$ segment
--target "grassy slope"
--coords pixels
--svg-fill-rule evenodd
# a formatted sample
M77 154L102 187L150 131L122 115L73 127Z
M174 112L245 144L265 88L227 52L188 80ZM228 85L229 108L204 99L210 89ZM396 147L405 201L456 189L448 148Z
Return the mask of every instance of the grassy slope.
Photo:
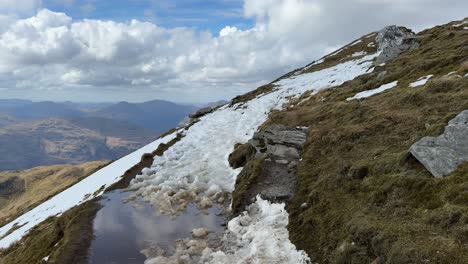
M108 161L94 161L77 165L66 165L44 166L34 168L22 171L12 171L0 172L0 187L5 187L0 189L0 225L6 224L10 220L15 218L39 204L43 201L65 189L101 168L109 163ZM10 184L2 184L4 183L12 183Z
M299 191L289 206L291 239L300 248L305 250L320 263L468 263L468 164L461 166L454 174L442 179L435 179L417 162L407 155L409 147L422 137L439 135L449 120L463 110L468 109L468 78L444 77L448 72L455 71L462 76L468 72L468 30L458 30L446 25L420 32L420 48L404 54L382 67L378 67L374 73L363 76L334 89L323 91L298 106L293 104L283 111L272 113L267 124L276 123L294 126L305 125L311 127L302 162L299 167ZM361 91L371 89L399 79L397 87L364 100L347 102L346 99ZM423 87L409 88L408 84L429 73L436 76ZM383 78L378 78L377 73L387 71ZM307 203L307 208L301 208L302 203Z

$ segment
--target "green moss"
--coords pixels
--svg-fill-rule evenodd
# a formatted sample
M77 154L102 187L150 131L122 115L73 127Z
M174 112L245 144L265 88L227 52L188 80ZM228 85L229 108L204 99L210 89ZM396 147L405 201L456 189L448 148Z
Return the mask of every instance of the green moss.
M245 166L246 163L251 159L252 159L256 152L256 150L251 144L247 143L243 144L236 144L234 148L234 151L230 154L228 159L229 163L232 168L237 168Z
M235 189L232 194L232 209L233 215L236 215L244 210L246 205L250 204L252 202L245 199L249 196L250 187L255 186L255 183L259 176L261 175L263 159L252 159L246 164L242 171L238 176L236 180Z

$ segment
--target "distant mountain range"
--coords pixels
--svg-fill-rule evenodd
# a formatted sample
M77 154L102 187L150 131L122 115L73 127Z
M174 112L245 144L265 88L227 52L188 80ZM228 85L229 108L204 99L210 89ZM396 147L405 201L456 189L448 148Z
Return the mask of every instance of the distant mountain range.
M66 102L34 102L26 100L8 99L0 99L0 170L16 170L29 168L42 165L65 164L73 164L102 159L110 160L118 158L157 138L160 134L175 126L190 113L198 108L190 105L182 105L160 100L138 103L121 102L117 103L94 103L90 104Z
M124 121L156 132L161 133L173 127L191 112L195 111L197 107L192 105L183 105L161 100L155 100L142 103L130 103L126 102L112 103L88 103L54 102L48 101L38 102L34 102L26 100L10 99L0 99L0 126L4 123L6 119L5 115L12 119L16 119L20 121L41 120L51 118L76 117L98 117Z

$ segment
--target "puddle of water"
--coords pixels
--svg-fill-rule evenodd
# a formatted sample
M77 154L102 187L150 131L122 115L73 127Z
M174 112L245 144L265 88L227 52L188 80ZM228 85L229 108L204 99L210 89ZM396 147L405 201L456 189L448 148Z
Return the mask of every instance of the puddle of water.
M191 237L191 231L196 228L206 228L213 232L222 232L224 229L222 225L224 221L223 217L218 215L221 211L218 207L209 208L208 214L203 213L193 204L189 205L186 211L174 219L158 213L148 204L138 199L125 203L121 200L131 195L131 193L123 193L118 190L104 195L102 202L103 208L99 210L94 221L94 232L95 238L92 242L89 253L89 264L126 264L143 263L146 258L140 251L156 244L170 254L174 251L175 240Z

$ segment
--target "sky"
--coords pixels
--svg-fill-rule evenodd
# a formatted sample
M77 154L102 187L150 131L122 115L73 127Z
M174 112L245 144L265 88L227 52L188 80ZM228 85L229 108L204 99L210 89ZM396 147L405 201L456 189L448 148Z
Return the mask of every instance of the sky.
M155 99L162 99L185 103L202 103L228 99L256 88L294 69L305 65L365 34L393 24L407 26L415 31L467 17L468 1L460 0L216 0L0 0L0 98L15 98L35 100L94 102L117 101L139 102Z

